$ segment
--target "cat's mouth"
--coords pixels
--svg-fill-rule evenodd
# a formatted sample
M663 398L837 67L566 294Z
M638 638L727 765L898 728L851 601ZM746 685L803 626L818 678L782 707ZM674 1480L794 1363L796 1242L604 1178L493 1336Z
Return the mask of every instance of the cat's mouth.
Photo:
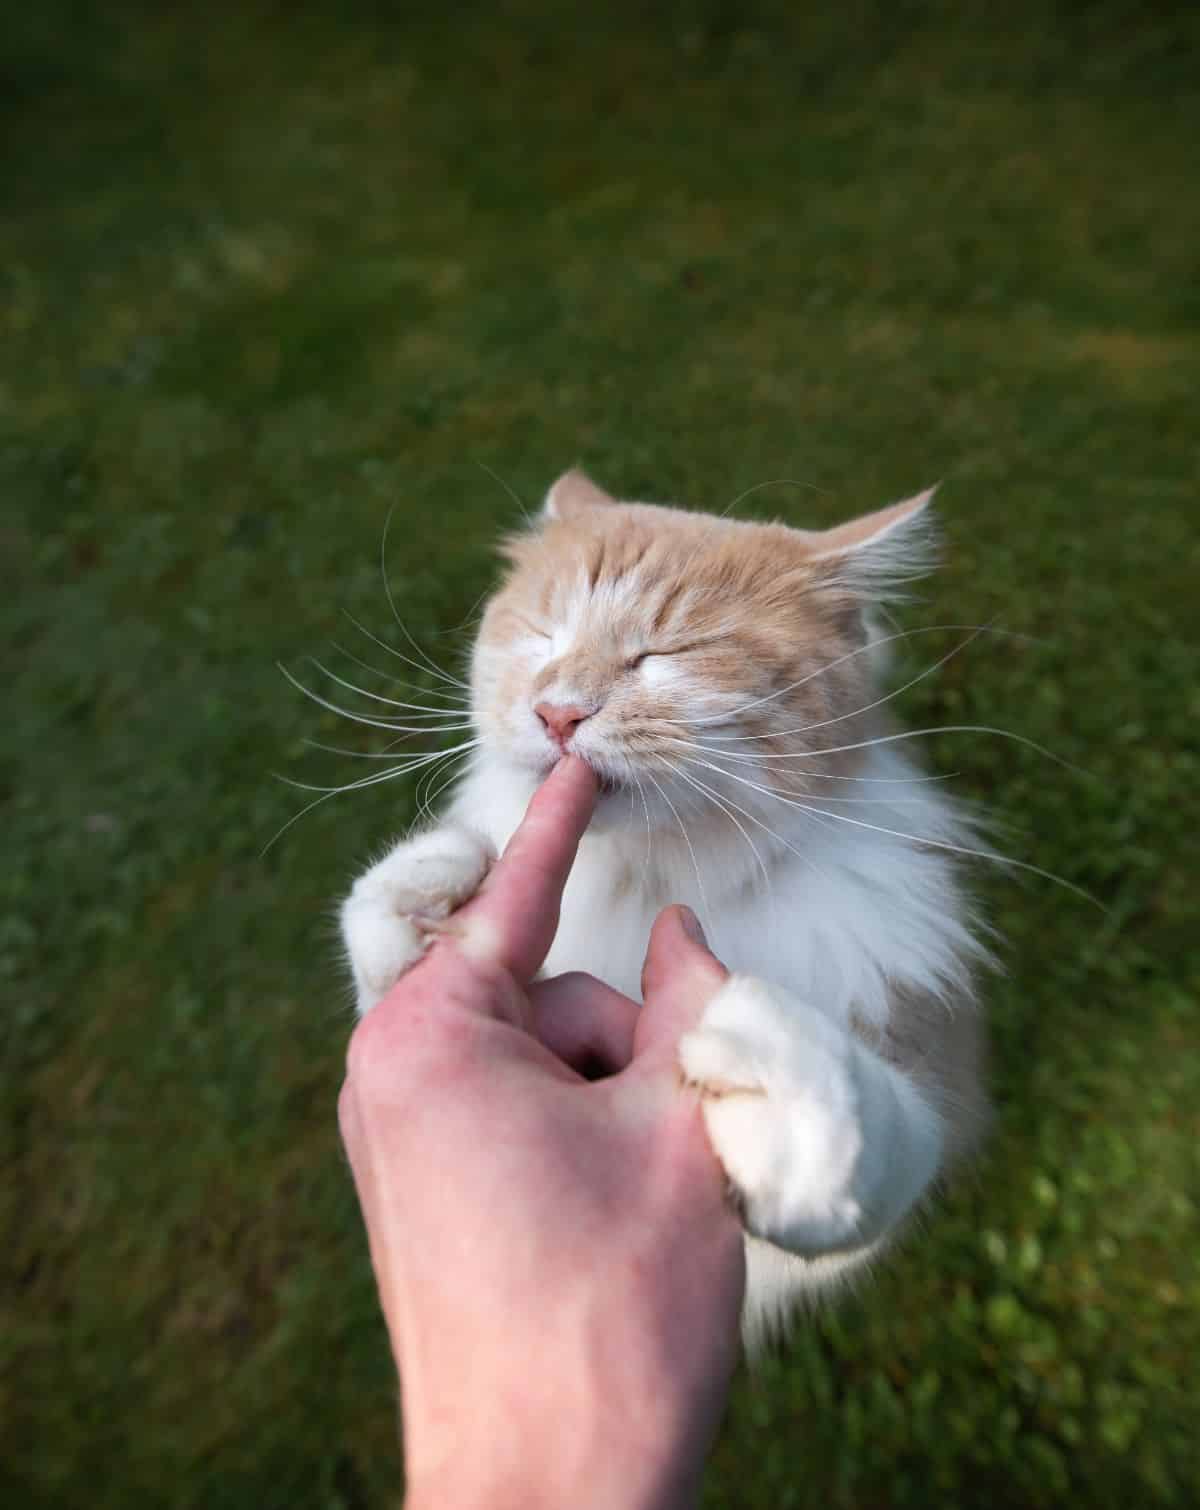
M625 792L630 789L630 783L603 767L593 758L581 751L574 750L569 752L584 760L590 767L597 781L597 797L601 798ZM538 763L539 780L544 780L562 757L560 755L544 763Z

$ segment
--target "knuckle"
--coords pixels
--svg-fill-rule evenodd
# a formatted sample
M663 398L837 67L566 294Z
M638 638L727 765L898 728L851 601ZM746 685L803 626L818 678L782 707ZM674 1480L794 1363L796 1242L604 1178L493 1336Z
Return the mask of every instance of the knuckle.
M443 949L427 971L407 980L357 1023L348 1042L346 1053L346 1081L360 1103L394 1099L408 1093L432 1065L468 1057L474 1052L485 1016L483 1005L497 1000L512 981L500 968L463 959L456 950Z
M360 1090L368 1092L391 1067L394 1071L395 1058L403 1036L403 1014L388 1010L381 1005L370 1012L358 1022L351 1035L346 1052L347 1081Z

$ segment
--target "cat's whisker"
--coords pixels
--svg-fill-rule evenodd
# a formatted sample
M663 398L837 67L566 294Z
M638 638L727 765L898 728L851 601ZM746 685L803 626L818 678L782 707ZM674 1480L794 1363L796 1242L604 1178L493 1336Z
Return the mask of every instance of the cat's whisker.
M443 681L469 690L467 683L447 673L437 665L415 640L399 615L387 571L387 543L395 508L394 503L386 519L380 546L380 571L388 603L396 623L409 643L431 673Z
M473 627L482 621L483 614L475 612L490 595L490 590L485 588L473 602L465 618L456 625L433 632L434 637L443 637L458 634L470 627Z
M393 751L409 742L418 733L427 734L437 736L447 733L462 732L477 727L472 721L461 725L448 726L444 728L433 726L419 730L409 730L401 733L397 738L386 743L383 747L384 754Z
M701 869L690 837L677 809L664 788L648 770L646 776L675 818L685 845L688 851L696 877L698 892L704 914L705 926L711 938L714 930L713 916L704 886Z
M409 655L405 655L394 646L383 640L376 634L372 634L365 624L359 624L359 620L347 609L340 610L360 634L365 634L370 642L377 646L388 654L396 658L419 672L424 676L437 675L439 681L443 681L450 686L468 693L471 689L465 681L460 681L458 677L436 667L424 666ZM404 632L408 635L408 629Z
M391 742L384 751L378 752L361 751L332 746L306 737L302 742L306 747L343 757L374 761L388 761L395 762L400 758L394 753L396 746L411 736L406 735L400 740ZM460 728L470 728L472 725L464 725ZM412 731L427 733L432 731L425 730L421 731Z
M805 771L804 780L816 779L846 783L897 786L907 786L932 783L941 783L955 779L959 772L903 777L870 777L851 774L839 774ZM665 736L666 741L692 752L700 750L716 759L733 760L754 765L763 760L776 759L808 758L812 755L825 752L804 752L794 755L778 755L746 754L725 750L715 750L709 745L700 740Z
M440 778L444 778L447 768L453 776L454 763L470 757L473 745L457 753L452 750L443 752L437 760L431 762L418 780L415 792L418 815L432 822L436 819L431 806L435 799L434 784ZM439 785L438 792L443 789Z
M448 708L431 707L427 705L408 702L389 698L360 687L337 674L314 657L308 657L309 663L324 675L342 687L372 701L389 706L412 711L417 714L443 718L455 710Z
M418 728L398 724L395 720L371 718L353 712L333 703L302 683L281 663L277 663L278 668L288 681L312 701L332 712L353 722L393 732L428 733L438 733L438 726L422 726Z
M428 697L446 699L453 705L464 707L468 706L468 699L457 689L444 689L440 687L429 687L421 684L397 681L391 672L379 668L364 660L339 641L333 640L330 645L341 655L363 669L396 687L417 691Z
M695 725L713 722L728 722L739 717L751 709L775 700L792 692L845 663L895 640L907 638L922 633L966 627L939 625L906 631L878 640L873 640L842 655L811 672L802 678L774 692L751 700L728 712L689 719L663 721Z
M308 803L283 824L267 842L259 853L259 859L263 858L286 832L302 818L319 806L333 797L337 793L327 793Z
M786 805L800 808L813 815L821 814L830 818L838 817L833 813L825 813L823 808L811 806L813 802L850 801L875 802L885 806L896 806L905 799L839 799L819 797L811 797L808 793L803 794L804 800L796 793L788 794L749 779L732 771L693 756L683 758L690 764L699 764L719 775L736 782Z
M985 734L1007 739L1021 744L1079 776L1092 779L1090 773L1029 738L1011 731L991 726L971 725L947 725L899 732L841 746L798 752L741 756L730 754L729 758L740 758L746 760L777 761L810 760L915 738L955 733Z
M486 464L477 460L475 464L503 489L508 496L517 506L525 521L531 528L535 527L535 522L517 493L502 477Z
M472 740L445 751L432 752L413 757L402 763L397 763L389 770L363 777L351 782L331 787L302 782L276 772L277 778L285 784L301 790L323 793L332 795L373 786L420 769L431 763L444 759L447 755L475 747L480 741Z
M303 791L315 792L330 796L366 788L411 773L412 767L397 766L386 771L351 782L335 786L325 786L299 781L280 773L273 773L277 779L284 784Z
M794 799L785 797L769 788L730 773L719 773L779 802L809 814L910 842L922 848L933 848L974 859L990 861L1004 867L1018 869L1041 877L1059 885L1105 911L1103 905L1087 891L1062 877L1030 863L1014 859L986 849L974 849L929 836L915 835L904 831L875 824L841 813L826 812Z
M275 773L278 781L301 790L316 791L319 795L303 807L280 827L259 853L261 859L294 824L323 803L342 793L375 785L410 773L416 766L410 763L346 785L332 788L322 788L298 782L279 773ZM429 759L441 757L423 757Z
M708 795L715 804L728 804L764 831L771 839L790 851L812 868L826 881L830 879L809 855L803 853L782 836L748 810L735 803L724 794L718 794L699 778L691 774L677 769L676 773Z
M864 706L847 713L809 725L789 733L796 735L805 734L840 723L865 714L888 703L938 671L973 642L984 630L985 626L980 626L939 659L899 687Z
M727 517L738 504L748 497L757 492L773 486L788 485L828 494L830 490L821 488L812 483L792 478L782 477L764 481L747 488L722 509L718 517Z
M731 809L735 804L726 805L722 798L690 774L676 769L675 774L681 776L683 780L693 787L735 825L748 846L763 876L767 896L770 901L773 915L775 911L775 902L773 880L756 846Z
M792 692L850 660L879 649L887 644L929 633L973 631L972 638L983 632L1023 640L1033 640L1031 636L999 629L992 625L939 624L919 627L870 641L838 657L785 687L747 702L732 710L691 719L662 719L663 722L692 725L716 722L730 722L751 709L775 700Z
M986 626L981 626L935 662L899 687L865 705L832 718L813 723L797 729L770 733L765 735L745 736L747 740L767 738L783 738L804 735L863 715L886 704L938 671L976 639ZM715 739L729 740L738 736L719 736Z
M635 814L634 795L635 787L627 782L624 784L628 800L629 813L628 822L631 827L633 823ZM636 782L636 776L632 779Z
M430 791L427 801L426 813L432 822L437 818L433 810L433 805L449 785L459 777L464 764L470 761L474 753L471 749L454 755L441 774L442 778L436 788Z
M634 781L643 806L646 828L646 845L643 864L643 876L648 877L652 852L652 839L650 813L644 786L640 778L634 773ZM631 798L631 817L632 815L632 796Z
M877 805L893 808L901 806L916 806L921 804L921 798L893 797L866 797L830 796L803 792L781 794L795 796L802 795L808 800L815 803L829 803L864 805ZM690 764L699 764L718 774L734 779L740 779L734 772L720 765L700 759L693 755L679 757ZM848 776L847 781L855 779Z

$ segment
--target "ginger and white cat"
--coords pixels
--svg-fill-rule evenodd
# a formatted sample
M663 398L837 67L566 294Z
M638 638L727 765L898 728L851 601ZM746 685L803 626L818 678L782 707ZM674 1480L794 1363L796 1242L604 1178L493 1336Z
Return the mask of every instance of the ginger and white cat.
M563 748L582 755L602 778L603 791L565 893L561 923L544 972L586 971L636 999L650 925L663 905L685 901L702 918L712 949L733 973L679 1047L682 1072L702 1093L709 1138L740 1201L747 1235L746 1334L753 1342L796 1304L876 1254L953 1159L971 1146L986 1114L971 972L984 956L958 876L962 855L978 847L967 822L888 728L877 680L887 653L872 610L930 561L928 493L827 531L812 532L612 499L578 471L554 484L536 527L504 543L511 570L486 609L472 659L470 716L480 741L439 825L401 842L357 880L341 914L360 1012L367 1011L424 949L413 914L444 916L474 892Z

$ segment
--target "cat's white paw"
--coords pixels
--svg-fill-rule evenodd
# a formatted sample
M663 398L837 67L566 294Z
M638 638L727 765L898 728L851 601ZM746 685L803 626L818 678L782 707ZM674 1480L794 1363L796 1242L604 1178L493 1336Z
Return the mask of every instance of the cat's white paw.
M684 1077L703 1095L703 1112L710 1141L738 1198L747 1231L778 1246L808 1256L849 1251L862 1245L864 1213L856 1190L864 1143L859 1091L854 1068L855 1045L847 1033L810 1006L760 979L733 975L710 1002L697 1028L680 1039L679 1060Z
M341 910L342 933L354 979L359 1014L367 1012L423 954L431 936L421 919L442 920L475 894L495 859L495 851L480 836L464 828L449 825L403 842L357 879Z

